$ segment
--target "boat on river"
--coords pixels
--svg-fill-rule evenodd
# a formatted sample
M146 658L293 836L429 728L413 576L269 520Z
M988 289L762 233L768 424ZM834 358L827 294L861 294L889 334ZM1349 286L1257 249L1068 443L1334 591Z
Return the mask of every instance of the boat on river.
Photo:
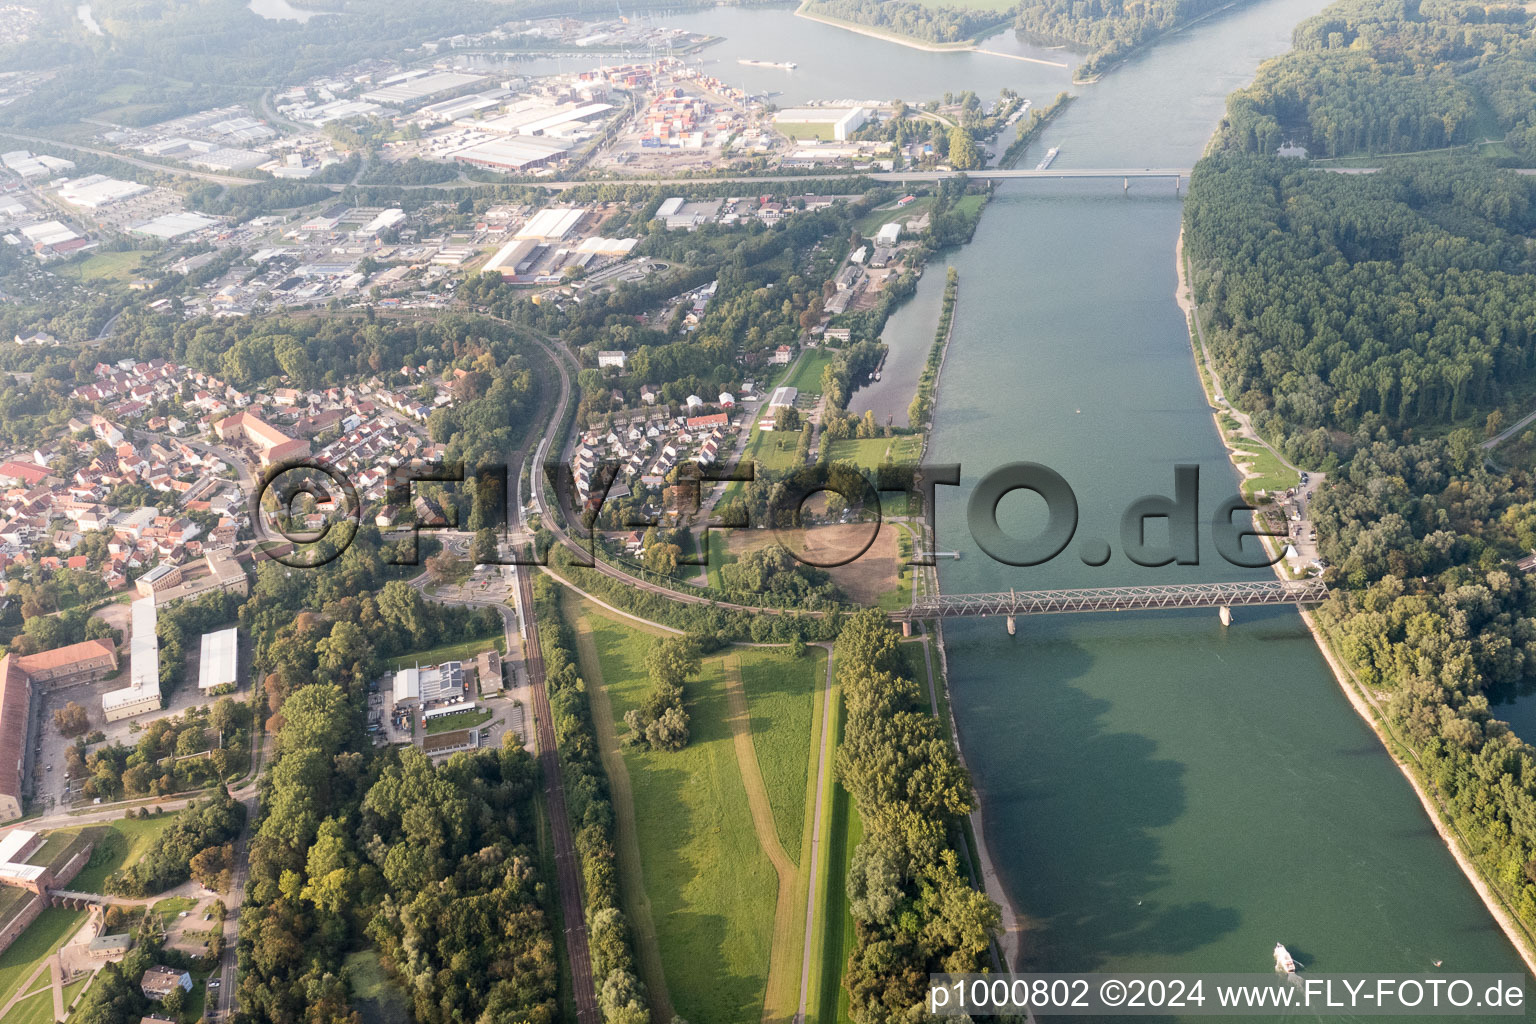
M1276 970L1289 974L1296 973L1299 966L1295 960L1283 944L1277 942L1274 949L1274 955Z
M1051 147L1047 152L1035 169L1038 171L1043 171L1049 168L1052 163L1059 153L1061 147Z
M738 63L745 66L756 67L775 68L787 70L792 70L797 68L797 63L792 61L769 61L743 58L738 60Z

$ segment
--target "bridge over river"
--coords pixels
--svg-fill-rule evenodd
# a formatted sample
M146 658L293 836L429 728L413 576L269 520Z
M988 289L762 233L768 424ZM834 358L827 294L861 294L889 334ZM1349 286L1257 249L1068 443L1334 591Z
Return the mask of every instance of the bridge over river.
M1214 607L1219 609L1223 624L1231 624L1231 608L1242 606L1318 603L1327 597L1327 589L1320 578L1294 582L1275 580L1072 589L938 596L921 599L892 615L909 635L912 622L933 618L1006 616L1009 634L1014 634L1016 616L1023 615Z

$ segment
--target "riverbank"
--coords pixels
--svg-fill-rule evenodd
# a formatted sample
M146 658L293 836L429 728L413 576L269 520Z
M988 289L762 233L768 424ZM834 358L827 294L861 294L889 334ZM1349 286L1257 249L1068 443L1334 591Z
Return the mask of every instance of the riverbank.
M1384 715L1373 696L1364 690L1333 649L1314 611L1302 609L1300 615L1342 692L1360 718L1368 725L1409 784L1445 846L1491 916L1532 973L1536 975L1536 949L1503 900L1488 883L1443 807L1436 801L1421 778L1400 754L1398 744L1385 726ZM1177 282L1175 298L1189 323L1197 371L1230 460L1243 471L1238 462L1240 452L1220 422L1221 411L1227 409L1220 382L1196 320L1198 312L1193 299L1181 228L1176 247ZM1272 567L1280 579L1290 579L1280 559ZM1271 537L1262 536L1269 554L1276 555Z

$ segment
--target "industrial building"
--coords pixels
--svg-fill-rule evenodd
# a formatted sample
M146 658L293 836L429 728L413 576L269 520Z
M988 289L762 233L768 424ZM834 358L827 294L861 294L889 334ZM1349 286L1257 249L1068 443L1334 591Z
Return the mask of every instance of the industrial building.
M238 653L238 632L234 626L220 631L205 633L202 637L200 654L198 684L200 690L206 692L217 688L237 685Z
M404 668L396 672L393 678L393 702L396 707L413 704L427 705L433 702L463 695L464 689L464 676L462 662L450 661L437 666Z
M381 87L361 94L362 101L392 106L400 106L441 93L460 88L483 80L481 76L455 72L427 71L422 70L409 72L386 79Z
M56 191L58 198L71 205L93 209L102 207L149 190L148 186L112 178L99 174L91 174L63 184Z
M219 222L215 219L188 211L183 211L178 213L166 214L135 226L130 229L134 233L170 240L211 227Z
M860 127L869 120L868 109L861 107L828 107L813 107L791 108L776 112L773 119L776 126L793 126L798 125L829 126L834 140L845 141Z
M519 171L539 167L562 157L569 151L571 143L556 139L516 137L512 138L486 137L457 151L452 156L453 161L500 171Z
M541 244L537 239L515 239L505 244L481 269L486 272L498 272L505 276L510 277L519 274Z
M546 208L535 214L514 236L518 239L537 239L550 242L563 240L572 233L585 215L586 209L579 208Z
M131 630L129 648L129 685L103 694L102 707L106 721L113 722L159 709L161 702L159 667L159 644L156 630L157 618L155 597L141 597L131 604Z

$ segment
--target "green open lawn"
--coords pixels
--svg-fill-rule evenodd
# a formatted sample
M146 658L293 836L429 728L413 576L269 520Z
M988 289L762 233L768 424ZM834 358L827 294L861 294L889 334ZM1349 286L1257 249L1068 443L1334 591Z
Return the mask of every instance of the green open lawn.
M480 653L493 646L504 656L506 652L505 636L499 632L495 637L458 641L403 655L386 662L386 668L391 671L414 666L429 666L452 660L471 661Z
M777 473L783 473L795 468L795 453L799 443L800 431L773 431L755 430L744 453L743 461L754 460L762 464L765 470Z
M1244 495L1251 497L1257 489L1271 492L1282 491L1299 484L1299 475L1287 467L1268 449L1254 441L1238 439L1231 443L1236 452L1235 460L1249 471L1259 475L1243 481Z
M174 821L175 815L168 813L144 819L119 819L102 825L80 830L65 830L71 832L84 831L93 834L95 845L89 862L69 885L71 889L82 892L101 893L106 878L115 871L134 864L153 843L158 836Z
M50 978L49 973L45 971L39 980L41 986L19 1001L4 1018L0 1018L0 1024L51 1024L54 1020Z
M758 844L727 720L727 699L720 659L708 659L701 678L686 684L692 741L680 752L652 752L631 746L622 752L632 788L638 844L665 977L676 1012L691 1021L751 1021L761 1017L767 979L778 883L775 869ZM628 732L623 713L642 704L651 688L643 663L650 637L595 614L590 621L610 702L613 725L621 737Z
M801 846L810 773L810 759L813 697L825 670L826 652L820 648L809 648L804 656L796 660L788 652L774 649L740 649L742 683L750 708L753 743L774 816L775 826L782 846L793 857L797 857Z
M172 897L155 902L151 909L168 925L177 918L179 914L185 911L191 911L196 905L196 900L186 897Z
M792 374L778 385L796 387L801 396L818 395L822 392L822 378L824 369L832 360L832 353L823 347L806 351L792 367Z
M892 221L910 218L922 213L932 207L934 200L933 196L922 196L904 206L899 207L892 204L876 208L863 216L858 223L858 230L866 237L873 237L883 225Z
M429 720L425 731L429 734L475 727L491 719L494 714L491 709L477 708Z
M921 436L914 435L897 435L890 438L849 439L832 442L831 460L851 462L866 470L875 470L884 462L915 462L921 447Z
M144 260L148 253L144 251L129 250L117 252L96 252L83 258L60 266L55 273L86 283L126 285L140 276L144 269Z
M376 951L368 950L346 955L344 968L350 976L354 998L353 1003L363 1018L365 1024L405 1024L409 1019L408 1008L404 997L382 968Z
M11 998L40 962L64 943L86 917L85 912L52 907L43 911L39 916L0 956L0 1004Z

